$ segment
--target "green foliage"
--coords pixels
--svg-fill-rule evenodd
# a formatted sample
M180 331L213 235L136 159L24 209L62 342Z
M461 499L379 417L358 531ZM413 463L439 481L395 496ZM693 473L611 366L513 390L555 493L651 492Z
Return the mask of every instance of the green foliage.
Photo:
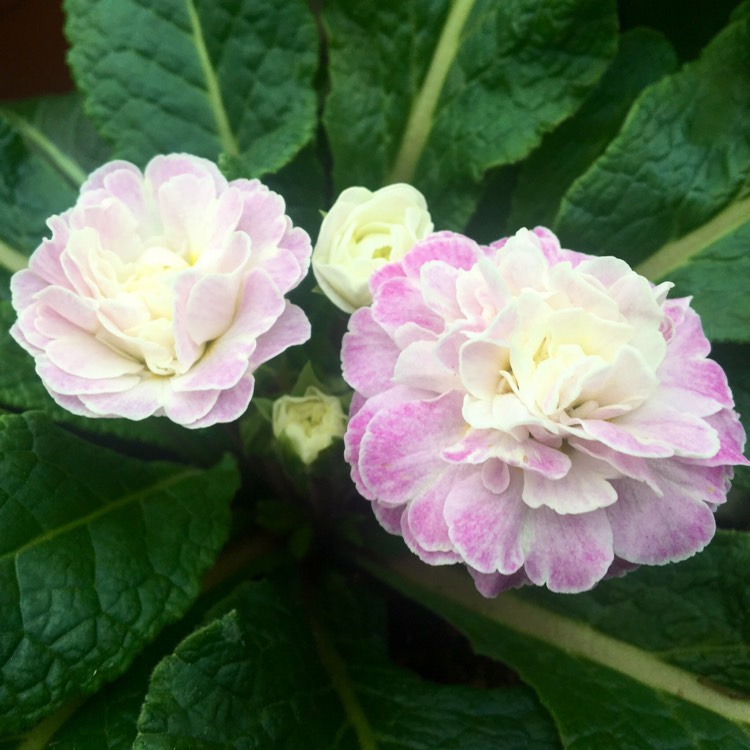
M71 207L85 175L109 158L127 158L142 166L156 153L189 152L217 160L228 179L259 176L284 197L290 217L315 240L323 212L345 186L410 181L425 193L438 229L470 226L476 238L489 241L520 225L552 224L567 248L622 257L655 281L670 279L699 312L749 428L750 259L750 4L722 0L688 14L677 0L655 5L629 0L412 0L388 5L357 0L184 0L64 0L69 58L79 93L0 105L0 300L0 717L1 747L112 750L163 748L416 749L729 750L750 748L750 535L721 532L704 553L682 564L636 571L576 597L525 588L488 601L476 595L465 573L400 561L401 539L371 543L368 505L355 495L338 442L307 468L288 460L270 434L272 399L321 381L326 391L340 395L339 352L347 318L318 292L310 275L291 297L312 320L312 340L259 369L252 406L238 424L191 431L158 417L139 422L75 417L54 403L35 374L33 360L11 338L10 276L49 232L44 220ZM392 641L404 636L425 662L441 663L459 637L447 622L467 636L474 651L513 669L506 688L482 685L481 663L466 657L469 685L433 683L396 663ZM416 624L403 625L353 564L363 562L363 539L382 556L364 566L436 613L437 647ZM746 506L750 472L741 468L735 482L735 503ZM343 557L346 577L330 573Z
M590 593L569 596L528 589L503 595L495 601L484 600L466 587L464 577L453 571L427 574L409 561L385 571L374 566L374 571L448 620L466 634L477 652L508 662L534 688L555 719L565 746L582 750L652 748L737 750L750 746L750 608L747 600L750 545L747 535L722 532L705 552L680 565L642 569L619 580L606 581Z
M341 0L326 5L324 16L329 29L331 92L327 102L325 120L334 156L334 179L339 188L356 183L371 187L394 181L410 181L425 193L438 228L462 228L474 210L482 177L489 168L522 160L539 144L541 136L574 112L604 70L616 48L616 20L613 4L596 0L568 0L551 4L542 0L517 0L501 3L484 0L457 2L447 11L447 4L427 1L397 4L386 12L364 0L353 2Z
M150 748L279 747L291 748L356 747L381 750L457 748L558 748L557 739L543 710L524 688L484 690L432 685L389 662L383 637L384 615L380 602L360 588L355 595L340 580L319 589L309 581L303 592L287 583L268 581L245 585L217 608L217 617L185 640L155 668L138 725L135 750Z
M553 223L560 201L572 182L590 166L601 154L618 131L634 100L644 88L675 69L676 59L670 44L664 37L648 29L634 29L621 35L618 52L595 88L575 115L545 137L540 147L523 163L513 197L513 210L508 222L512 232L523 226L549 226Z
M153 155L179 150L216 160L222 151L241 164L247 174L255 176L281 168L310 138L314 130L316 101L311 85L317 64L317 41L314 20L302 0L274 4L258 0L166 0L155 4L146 0L66 0L67 33L72 45L69 59L77 82L85 98L86 110L105 138L113 143L115 154L143 166Z
M598 254L613 254L639 266L639 270L656 281L666 278L676 282L676 295L695 294L695 304L710 338L746 341L750 335L750 306L744 279L750 268L746 249L750 230L750 91L750 18L733 21L708 46L699 60L648 88L636 101L621 131L591 168L576 180L564 198L554 225L566 246Z
M77 187L69 177L60 172L50 160L33 152L17 126L19 119L0 110L0 218L0 241L16 253L28 255L39 245L41 240L48 232L45 224L47 217L65 210L75 202ZM0 258L6 258L0 246Z
M33 414L0 416L0 592L3 614L0 657L3 679L0 691L0 725L6 732L30 725L77 693L91 691L126 668L134 656L165 624L181 616L198 592L199 576L209 566L226 538L229 523L228 504L237 487L237 475L228 460L207 471L163 463L147 463L120 456L71 437L42 416Z

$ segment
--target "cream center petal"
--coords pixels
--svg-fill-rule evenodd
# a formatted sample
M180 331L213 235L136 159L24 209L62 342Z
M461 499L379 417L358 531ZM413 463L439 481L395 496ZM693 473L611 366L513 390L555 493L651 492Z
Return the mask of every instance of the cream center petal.
M191 266L183 253L174 251L159 241L149 246L131 262L118 262L110 267L116 275L117 285L106 284L110 293L100 306L100 321L102 329L97 338L123 355L141 362L155 375L168 376L183 374L186 369L178 360L175 349L174 314L175 299L174 286L176 277Z

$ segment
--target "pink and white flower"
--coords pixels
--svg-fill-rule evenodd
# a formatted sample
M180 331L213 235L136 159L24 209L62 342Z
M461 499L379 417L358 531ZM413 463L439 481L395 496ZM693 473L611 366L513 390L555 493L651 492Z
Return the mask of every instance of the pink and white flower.
M72 413L92 417L124 417L136 420L161 414L190 428L234 420L245 411L253 393L255 368L282 351L309 338L310 326L303 312L283 298L307 274L311 251L310 239L302 229L292 227L282 198L256 180L226 180L211 161L188 155L176 154L154 158L143 172L128 162L114 161L99 168L83 183L77 205L47 222L53 234L34 251L28 267L12 278L13 304L19 316L10 333L36 359L36 369L53 398Z
M742 453L745 438L723 370L707 356L710 347L688 299L666 299L671 283L654 286L614 257L593 257L562 249L551 232L538 227L483 248L464 236L443 232L421 241L399 262L384 267L370 280L374 303L352 315L342 354L345 380L356 390L345 446L354 481L384 527L401 536L421 559L432 564L465 563L481 592L489 597L508 587L532 583L565 593L588 590L604 577L636 565L682 560L703 548L715 533L714 508L725 500L735 464L748 464Z

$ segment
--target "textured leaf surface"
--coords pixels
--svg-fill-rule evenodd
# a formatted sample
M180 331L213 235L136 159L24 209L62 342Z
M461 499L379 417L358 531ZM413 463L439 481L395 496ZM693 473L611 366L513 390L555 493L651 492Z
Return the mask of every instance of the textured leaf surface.
M750 747L750 608L748 600L750 578L750 540L747 535L724 532L703 553L682 564L636 571L619 580L605 581L589 593L572 596L525 588L487 601L468 589L466 577L458 569L436 571L411 560L395 565L385 575L391 584L418 599L466 633L477 651L510 664L535 690L556 719L565 746L581 750L648 750L652 748L737 750Z
M725 28L706 49L700 59L646 90L637 100L620 134L585 174L575 182L564 198L555 226L564 244L579 250L622 257L654 281L668 278L676 283L675 295L695 295L694 306L702 316L710 338L743 341L750 338L750 303L746 281L750 272L750 129L750 20L746 16Z
M547 717L526 689L485 690L440 686L422 680L389 662L382 638L383 613L377 603L338 584L315 604L305 603L293 587L264 581L244 587L223 606L225 613L187 639L155 669L139 723L139 735L133 748L239 748L243 747L336 748L447 750L454 748L533 748L541 750L560 747Z
M644 88L675 69L677 65L675 53L666 38L654 31L646 29L635 29L621 35L617 54L609 67L578 112L554 131L545 137L541 145L522 166L513 198L513 209L508 222L512 231L523 226L551 226L557 213L561 199L574 180L580 175L600 156L619 129L632 103Z
M252 177L282 167L309 140L315 126L316 98L311 82L317 66L317 38L313 17L302 0L274 4L260 0L164 0L158 3L141 0L66 0L67 34L73 46L69 57L74 74L86 100L86 108L103 136L113 143L116 155L141 165L158 153L184 151L216 160L222 151L242 163Z
M422 0L389 6L388 11L365 0L327 2L324 15L329 31L331 92L326 106L325 121L334 157L334 178L339 189L355 183L373 188L392 181L410 181L424 192L439 228L464 226L475 206L479 184L487 168L520 161L539 143L542 135L574 112L600 76L616 49L616 22L613 3L596 0L566 0L552 4L541 0L516 0L500 3L489 0L466 0L452 4Z
M228 448L229 435L221 425L198 431L188 429L176 424L165 418L154 417L137 422L125 419L92 419L74 415L57 405L49 395L35 371L33 358L14 341L8 332L17 317L9 301L0 299L0 405L0 409L15 411L37 410L42 411L57 422L88 434L103 436L111 436L130 442L158 448L162 453L167 452L169 456L206 465L217 461Z
M165 463L148 463L122 457L72 437L39 414L0 416L0 599L4 613L0 627L0 727L9 732L30 724L53 711L72 695L92 691L124 670L133 658L162 627L182 615L197 593L200 575L208 567L226 537L229 523L228 506L237 485L237 474L227 460L208 472Z

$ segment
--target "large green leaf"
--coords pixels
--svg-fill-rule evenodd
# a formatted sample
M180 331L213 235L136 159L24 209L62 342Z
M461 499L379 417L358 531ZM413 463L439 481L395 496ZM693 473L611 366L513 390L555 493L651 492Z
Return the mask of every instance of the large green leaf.
M482 175L491 167L519 161L541 142L541 136L574 112L601 75L616 49L616 19L613 3L596 0L511 0L500 3L490 0L459 0L455 2L424 0L394 4L386 10L366 0L335 0L325 5L324 18L329 34L331 91L324 115L334 157L334 178L339 189L355 183L373 188L394 181L410 181L425 193L439 228L464 226L474 208Z
M198 431L188 429L165 418L155 417L140 421L134 421L122 418L110 419L91 419L74 415L56 404L48 394L34 367L34 359L15 342L8 332L17 317L9 301L0 299L0 409L15 411L37 410L43 412L57 422L81 432L93 435L113 437L144 446L155 447L163 454L203 465L215 462L229 447L230 437L224 428L220 425Z
M0 599L3 615L0 625L0 731L14 731L34 723L74 695L92 691L121 672L164 625L181 616L197 594L200 575L210 565L227 535L229 523L228 505L238 484L237 472L228 460L207 471L165 463L148 463L120 456L72 437L40 414L0 415Z
M576 114L554 131L545 137L541 145L522 166L513 198L513 209L508 222L513 231L522 226L551 225L557 213L561 199L573 181L591 165L617 133L632 103L644 88L675 69L677 64L675 53L665 37L649 29L634 29L621 35L617 54L598 84Z
M676 295L695 295L694 306L702 316L708 336L717 340L750 340L750 303L746 280L750 272L750 131L750 17L739 18L723 30L706 49L700 59L645 90L634 105L619 135L589 170L576 181L566 195L554 225L565 245L579 250L622 257L655 282L666 278L676 282Z
M257 176L285 165L313 134L316 116L316 96L311 83L317 66L317 37L314 20L303 0L279 3L266 0L166 0L156 3L145 0L66 0L67 33L72 45L69 59L78 85L85 95L86 109L104 137L113 143L116 155L142 165L155 154L183 151L217 160L220 151L241 162L247 173Z
M372 567L374 572L449 620L467 635L477 651L510 664L536 691L556 720L565 746L581 750L647 750L668 747L672 750L748 750L750 741L750 536L723 532L703 553L679 565L641 569L621 579L606 581L588 593L574 596L553 594L545 590L523 589L488 601L470 589L466 575L457 570L434 570L413 559Z
M390 663L383 640L384 613L377 600L338 583L322 593L266 581L244 586L219 609L216 619L183 641L155 670L140 719L136 750L268 747L300 748L362 748L366 750L426 750L518 748L550 749L560 747L548 718L525 688L478 690L460 686L438 686Z

